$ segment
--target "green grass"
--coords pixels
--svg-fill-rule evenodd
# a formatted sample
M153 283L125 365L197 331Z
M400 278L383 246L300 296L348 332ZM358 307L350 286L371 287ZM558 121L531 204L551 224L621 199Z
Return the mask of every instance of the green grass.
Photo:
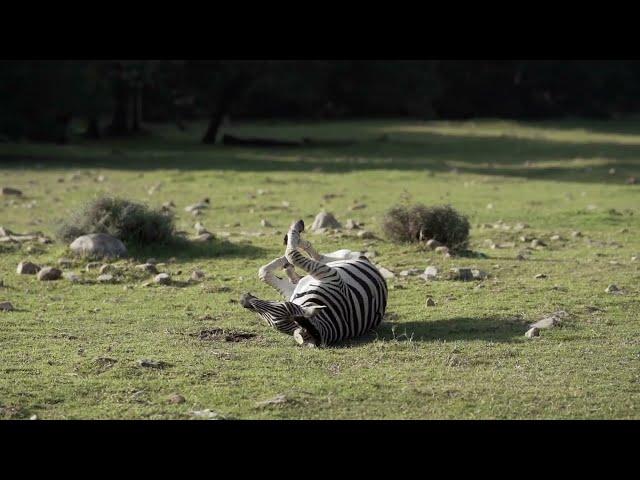
M0 185L22 189L24 198L0 197L0 225L17 232L41 231L51 236L60 219L89 199L106 193L158 206L171 199L177 206L177 228L191 232L197 220L214 233L229 232L229 237L204 246L136 252L136 259L119 261L118 284L95 284L96 271L86 272L80 260L71 270L81 274L88 283L44 282L14 273L19 261L26 259L48 266L69 255L64 244L0 244L0 301L11 300L17 311L0 314L0 418L115 418L170 419L191 418L189 411L211 409L226 418L362 419L501 418L640 418L640 262L630 258L640 254L640 186L624 184L628 176L640 177L640 121L521 123L489 120L472 122L373 121L295 124L262 122L233 127L233 133L287 138L354 138L358 144L341 147L255 149L200 145L201 124L181 133L170 126L154 128L153 136L138 139L67 145L0 144ZM425 281L415 277L390 280L389 317L375 335L329 349L302 349L235 302L243 291L274 300L278 295L257 279L257 268L283 253L282 237L291 221L302 217L308 225L323 207L343 221L351 217L379 235L382 213L405 198L429 205L449 203L471 219L471 248L489 258L442 258L417 246L359 239L346 231L343 237L307 235L319 251L375 249L380 263L396 272L408 268L476 266L492 274L483 282ZM151 256L168 263L161 270L173 274L174 286L141 286L149 278L129 267ZM562 326L542 332L540 339L525 339L527 324L562 308L572 315ZM200 331L214 328L255 333L255 337L237 343L197 338ZM544 239L549 247L531 252L526 261L515 258L527 246L517 239L523 234ZM196 219L183 208L209 196L212 207ZM520 232L479 227L500 220L511 226L524 221L530 227ZM143 357L167 362L165 369L141 368L135 363ZM260 407L255 404L283 393L286 403ZM194 268L207 273L203 283L187 282ZM516 248L490 249L487 242L516 242ZM624 296L604 293L611 282L626 290ZM176 405L166 401L170 394L181 393L187 401ZM437 307L424 307L428 295L436 299ZM355 201L366 204L366 209L349 211ZM572 230L581 230L583 238L571 237ZM260 227L265 217L275 228ZM548 240L555 233L566 241Z

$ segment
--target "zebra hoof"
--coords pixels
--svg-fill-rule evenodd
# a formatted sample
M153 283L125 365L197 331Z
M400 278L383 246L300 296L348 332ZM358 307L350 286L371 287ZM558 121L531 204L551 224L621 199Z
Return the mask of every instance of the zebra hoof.
M298 232L299 233L300 233L304 232L305 226L304 221L301 219L300 219L292 225L292 228Z
M293 336L297 344L307 347L312 348L316 347L316 343L314 339L309 335L307 331L302 328L299 328L294 331Z

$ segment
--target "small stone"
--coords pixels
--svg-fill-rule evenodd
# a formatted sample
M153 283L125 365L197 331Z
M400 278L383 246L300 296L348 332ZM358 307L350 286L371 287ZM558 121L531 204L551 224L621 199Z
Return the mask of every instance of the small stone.
M62 271L56 268L52 267L45 267L40 270L37 275L38 280L43 281L51 281L60 279L62 275Z
M551 236L550 239L550 240L554 241L558 241L562 240L561 236L556 234L556 235Z
M203 243L208 242L214 239L215 239L215 237L212 233L208 232L205 232L193 238L193 241L196 242Z
M534 327L530 329L525 333L525 337L530 338L539 337L540 333L540 331L538 328Z
M379 266L377 267L383 278L388 279L395 278L395 274L389 270L383 267Z
M136 265L135 268L150 273L154 274L158 274L158 271L156 265L148 262L148 263Z
M101 283L109 283L113 282L114 277L110 274L102 274L97 277L97 281Z
M366 230L360 230L362 231L358 232L357 236L362 239L372 239L376 238L374 234L373 233Z
M345 228L348 230L351 230L360 229L360 224L352 219L348 219L345 224Z
M185 397L181 395L176 393L177 394L172 394L168 399L169 403L174 404L180 404L185 402Z
M547 245L542 240L538 239L533 239L530 244L532 248L544 247Z
M82 279L77 273L73 272L64 272L63 274L63 278L73 283L79 283L83 280Z
M200 235L204 233L208 233L207 229L204 226L201 222L197 222L194 226L195 229L197 234Z
M531 328L544 329L551 328L560 324L562 320L558 316L552 315L553 316L546 317L533 324L530 325Z
M432 297L428 297L426 301L426 306L430 307L431 306L436 306L436 303Z
M453 280L468 281L473 279L473 274L471 268L452 268L450 271L450 275Z
M190 412L190 414L194 417L199 418L210 419L214 419L219 417L219 413L209 410L211 409L204 409L206 410L194 411Z
M354 211L354 210L358 210L366 208L366 205L364 204L357 203L349 207L349 210Z
M153 368L160 369L165 367L166 363L162 361L160 361L149 359L142 359L137 362L139 366L149 368Z
M623 234L628 233L629 233L629 229L628 228L624 228L620 230L619 233Z
M204 279L205 275L204 272L203 272L199 270L196 270L192 272L190 278L195 281Z
M434 249L435 253L439 254L446 255L450 253L448 247L444 246L439 246Z
M547 275L542 273L538 274L536 274L534 278L539 279L543 279L547 278Z
M631 185L632 185L640 183L638 179L637 178L632 176L633 177L628 177L625 182L626 184Z
M615 175L616 172L615 168L610 168L609 170L609 174L611 175Z
M616 285L614 284L610 284L605 290L606 293L611 293L620 292L620 288Z
M571 233L572 237L577 238L577 237L581 237L584 235L579 231L574 231Z
M195 212L199 212L201 210L209 208L209 206L208 202L201 202L185 207L185 211L191 213Z
M487 278L488 276L489 275L485 272L479 269L472 269L471 271L474 280L483 280Z
M30 416L29 419L32 420L38 420L39 418L37 414L34 414Z
M166 285L170 284L171 280L170 276L166 273L160 273L154 277L154 282L158 284L165 285Z
M0 302L0 311L9 312L9 311L13 311L14 309L13 305L10 302L6 301L4 302Z
M437 277L438 273L438 269L434 266L430 266L425 269L425 270L423 274L426 279L434 279Z
M439 247L443 245L435 239L430 239L426 242L426 246L431 249L434 250Z
M37 265L31 262L25 261L27 262L20 262L18 265L16 270L18 274L26 274L30 275L37 274L40 270L41 268Z
M112 265L108 264L103 264L99 269L99 274L105 274L109 272L114 270L114 268Z
M262 219L261 222L261 226L267 228L271 228L274 226L266 219Z
M273 398L259 402L256 402L256 406L259 407L264 407L269 405L280 404L286 403L288 400L286 396L281 394Z
M86 264L85 270L88 271L100 268L101 267L101 263L99 262L90 262Z
M0 195L5 196L13 195L14 196L21 196L23 192L19 190L14 188L6 187L0 187Z
M420 269L412 268L414 269L404 270L399 273L400 278L401 277L414 276L419 274L420 273Z

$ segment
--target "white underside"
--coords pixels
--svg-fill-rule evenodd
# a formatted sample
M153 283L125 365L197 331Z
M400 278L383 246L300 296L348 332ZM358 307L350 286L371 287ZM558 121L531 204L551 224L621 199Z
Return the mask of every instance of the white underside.
M362 255L361 252L356 252L346 249L342 249L337 251L323 255L321 261L328 266L337 266L342 264L347 260L357 259ZM299 280L289 300L295 303L299 303L293 300L296 295L307 290L309 284L313 282L318 282L309 275L307 275Z

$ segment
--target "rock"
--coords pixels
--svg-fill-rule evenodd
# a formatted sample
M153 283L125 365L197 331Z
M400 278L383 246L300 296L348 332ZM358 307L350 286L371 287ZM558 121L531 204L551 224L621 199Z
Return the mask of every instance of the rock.
M198 212L201 210L209 208L209 204L206 202L198 202L198 203L185 207L185 211L191 213Z
M532 248L544 247L547 245L542 240L538 239L533 239L530 244Z
M211 409L204 409L206 410L195 411L191 411L190 413L193 417L200 418L210 419L214 419L219 417L219 413L209 410Z
M542 273L538 274L536 274L534 278L539 279L543 279L547 278L547 275Z
M0 195L5 196L13 195L14 196L20 196L22 195L22 191L13 188L7 187L0 187Z
M112 265L108 264L103 264L99 269L99 274L105 274L109 272L114 270L114 268Z
M530 325L531 328L542 329L546 329L551 328L560 324L562 320L558 317L553 315L552 316L544 318L535 323Z
M577 237L581 237L584 235L579 231L574 231L571 233L572 237L577 238Z
M180 404L185 402L185 397L181 395L176 393L177 394L172 394L168 399L169 403L174 404Z
M205 275L204 272L203 272L199 270L196 270L192 272L190 278L193 280L200 280L204 279Z
M256 406L259 407L264 407L269 405L280 404L286 403L288 400L286 396L282 394L280 394L273 398L259 402L256 402Z
M40 271L41 267L31 262L25 261L27 262L20 262L17 267L16 272L19 274L24 274L31 275L36 274Z
M155 265L158 264L158 260L157 259L152 257L153 258L148 258L145 263L147 264L151 264Z
M562 240L562 238L561 236L556 234L556 235L551 236L550 239L552 241L558 241Z
M439 246L434 249L435 253L445 255L449 254L449 250L448 247L444 246Z
M140 264L135 266L136 269L142 270L146 272L154 274L158 274L158 271L156 265L152 263L146 263L144 264Z
M154 368L161 369L168 365L164 362L150 359L140 359L142 360L138 360L137 364L142 367L150 368Z
M63 278L73 283L79 283L83 280L82 279L77 273L73 272L64 272L62 276L63 276Z
M110 235L102 234L90 234L81 236L74 240L70 245L70 249L77 255L95 257L103 257L116 258L126 256L127 250L124 244L118 239Z
M423 274L426 279L434 279L437 277L438 273L438 269L434 266L430 266L425 269L425 270Z
M473 280L473 274L471 268L451 268L450 271L450 276L452 280L468 281Z
M351 230L360 229L360 224L352 219L348 219L345 224L345 228L348 230Z
M192 239L192 241L201 243L208 242L214 239L215 239L215 237L212 233L208 232L201 233L203 234L198 235Z
M530 338L539 337L540 333L539 329L535 327L533 327L525 333L525 337Z
M37 276L38 280L43 281L51 281L60 279L62 275L62 271L56 268L52 267L44 267L38 272Z
M109 283L113 282L114 277L110 274L102 274L97 277L97 281L101 283Z
M5 227L0 226L0 237L8 237L14 234L13 232L8 229L4 228Z
M431 249L434 250L442 245L441 243L434 239L430 239L426 242L426 246Z
M169 275L166 273L160 273L154 277L154 282L158 284L165 285L167 285L171 283L171 279Z
M363 204L357 203L349 207L349 210L353 211L362 209L366 208L366 204Z
M381 266L376 266L383 277L383 278L388 279L395 278L395 274L389 270Z
M261 226L267 228L272 228L273 226L268 220L264 219L262 219L261 222Z
M101 264L100 262L90 262L86 264L85 270L88 271L100 268Z
M311 231L316 231L322 228L328 229L329 228L334 229L343 227L336 219L333 214L325 211L323 211L317 214L311 227Z
M489 275L485 272L479 269L472 269L471 271L474 280L483 280L487 278L488 276Z
M420 269L414 268L413 269L405 270L401 271L399 274L400 277L414 276L419 274L420 273Z
M432 306L436 306L436 303L432 297L428 297L426 301L426 306L428 307Z
M197 222L194 226L195 229L197 234L200 235L204 233L209 233L201 222Z
M616 285L614 284L610 284L605 290L606 293L615 293L620 292L620 288Z
M13 305L10 302L6 301L4 302L0 302L0 311L9 312L9 311L13 311L14 309Z
M374 239L376 238L374 234L373 233L366 230L360 230L362 231L358 232L357 236L362 239Z
M635 177L631 176L626 179L625 183L629 185L634 185L640 183L638 179Z
M369 259L373 259L373 258L377 257L377 252L373 250L369 250L364 253L364 256Z

